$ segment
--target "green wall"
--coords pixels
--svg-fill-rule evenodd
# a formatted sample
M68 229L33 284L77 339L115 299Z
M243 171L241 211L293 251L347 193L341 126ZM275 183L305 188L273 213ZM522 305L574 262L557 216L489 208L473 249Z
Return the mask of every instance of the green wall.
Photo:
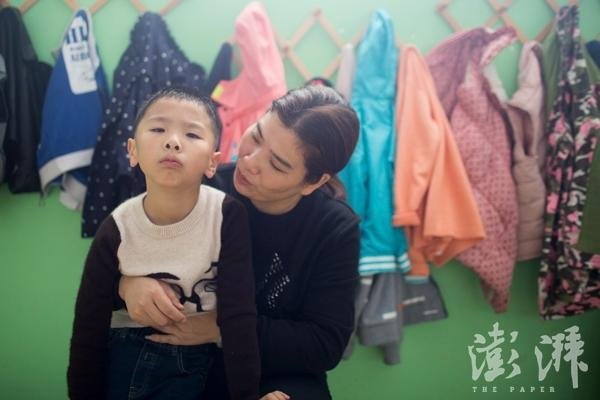
M597 399L600 386L600 343L595 336L600 328L600 315L598 311L557 321L541 321L537 314L537 261L516 265L509 311L497 316L484 301L474 274L455 262L433 271L444 296L449 313L447 320L406 327L400 364L392 367L384 365L378 349L357 346L351 360L343 361L329 376L335 399L415 399L470 398L573 399ZM11 195L4 184L0 189L0 270L2 274L0 297L0 399L61 399L66 397L65 374L74 300L84 259L90 242L79 237L79 214L66 209L59 203L57 193L42 201L37 194ZM283 37L289 38L314 8L320 6L344 39L351 39L368 21L370 12L378 6L387 9L395 21L397 36L402 42L414 43L425 53L451 33L445 22L434 12L437 0L403 1L362 1L358 0L284 1L264 1L273 24ZM245 1L186 0L166 17L167 24L181 47L191 59L209 69L222 41L232 36L234 18L244 6ZM505 333L508 341L503 345L503 360L507 363L511 347L518 351L521 374L509 380L503 376L488 384L488 393L482 393L483 379L473 383L467 346L473 344L473 334L488 332L497 320ZM562 361L559 372L550 371L544 382L538 382L534 347L543 335L554 335L574 325L578 326L585 344L580 359L588 363L588 372L579 372L579 389L572 389L569 363ZM107 6L94 16L95 32L102 60L109 78L128 42L129 33L136 19L136 12L127 0L110 0ZM49 62L72 13L60 0L41 0L24 17L39 57ZM553 16L543 0L515 0L509 14L528 36L533 37ZM307 66L318 75L334 55L335 48L319 29L314 29L296 50ZM464 27L475 27L487 20L492 10L484 0L455 0L449 10ZM516 67L520 46L515 44L500 55L495 63L510 95L515 89ZM585 38L595 38L600 32L600 0L581 0L581 27ZM298 86L303 80L286 64L289 87ZM159 10L167 1L144 0L151 10ZM508 332L519 331L517 342L509 345ZM89 5L93 1L81 0L80 4ZM544 364L549 357L545 351Z

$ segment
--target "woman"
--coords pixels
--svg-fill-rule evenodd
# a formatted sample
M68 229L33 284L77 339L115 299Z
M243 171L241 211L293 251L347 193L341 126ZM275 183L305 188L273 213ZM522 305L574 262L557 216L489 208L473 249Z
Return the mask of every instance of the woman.
M237 163L223 166L211 184L239 199L248 211L251 232L258 318L258 333L262 369L261 394L280 390L295 399L331 399L325 372L337 366L353 328L354 309L353 304L358 275L359 235L358 218L346 204L336 199L344 191L335 176L347 163L358 139L359 123L355 113L334 90L326 87L312 86L295 90L274 101L270 110L245 132L240 142ZM137 322L158 327L165 335L151 335L150 340L174 344L194 344L218 342L220 334L213 313L185 320L178 308L176 296L166 284L145 277L131 278L122 277L118 293L125 301L130 314ZM227 398L221 358L217 357L207 384L207 398L222 399Z

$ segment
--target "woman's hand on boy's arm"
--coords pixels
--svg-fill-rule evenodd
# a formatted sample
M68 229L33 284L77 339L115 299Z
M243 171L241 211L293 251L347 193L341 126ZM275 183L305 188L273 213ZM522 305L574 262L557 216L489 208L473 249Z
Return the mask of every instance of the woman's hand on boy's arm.
M217 317L217 312L213 310L201 314L188 317L186 321L155 328L165 334L153 334L146 337L149 340L159 343L165 343L173 345L196 345L217 342L220 338L220 331L216 321Z
M180 303L175 293L167 283L152 278L144 277L130 277L124 276L120 278L119 287L119 296L125 301L128 312L131 318L138 323L144 325L161 327L170 324L185 321L185 315L182 313L183 307Z

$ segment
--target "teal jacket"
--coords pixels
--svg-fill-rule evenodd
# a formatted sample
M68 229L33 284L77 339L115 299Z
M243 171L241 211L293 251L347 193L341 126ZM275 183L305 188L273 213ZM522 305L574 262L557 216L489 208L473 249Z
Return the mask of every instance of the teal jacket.
M358 114L361 128L358 143L349 163L339 175L346 187L350 204L361 218L361 247L359 271L363 276L382 272L405 271L409 269L406 240L402 229L392 227L393 199L393 165L395 146L394 110L398 56L392 20L385 10L377 10L373 14L366 33L357 50L356 57L356 66L351 99L351 104Z

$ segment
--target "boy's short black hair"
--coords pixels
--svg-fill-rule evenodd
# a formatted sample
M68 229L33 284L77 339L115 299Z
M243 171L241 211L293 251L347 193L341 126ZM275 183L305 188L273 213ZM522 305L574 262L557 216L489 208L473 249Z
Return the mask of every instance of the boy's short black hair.
M203 94L197 89L191 87L177 86L170 86L159 90L150 96L142 105L138 112L134 122L134 135L137 130L139 124L150 106L160 99L165 98L171 98L180 100L191 101L203 107L210 119L215 137L215 149L218 148L220 138L222 129L222 125L219 117L217 113L214 101L209 97Z

